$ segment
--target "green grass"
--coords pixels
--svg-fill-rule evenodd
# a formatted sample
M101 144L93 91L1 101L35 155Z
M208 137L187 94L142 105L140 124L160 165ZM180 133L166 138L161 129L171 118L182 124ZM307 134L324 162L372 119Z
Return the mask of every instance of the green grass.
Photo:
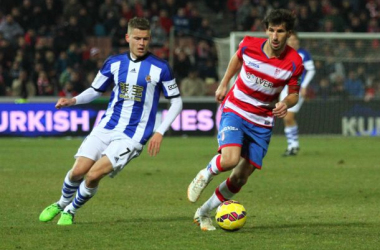
M268 154L265 159L263 169L254 173L247 184L235 198L245 205L248 213L247 223L243 229L233 233L220 230L212 232L203 232L192 223L192 218L197 207L208 198L219 183L227 177L226 173L217 176L205 191L198 204L188 203L186 196L187 186L199 170L205 166L214 154L217 146L215 138L165 138L161 153L155 158L149 157L146 151L129 165L114 179L106 178L102 181L97 195L77 212L75 225L67 227L56 226L57 219L49 223L38 222L39 214L45 207L58 199L64 176L73 163L73 157L82 139L0 139L0 249L233 249L380 249L380 179L379 138L307 137L301 137L302 148L298 157L284 158L280 156L285 148L285 138L274 136Z

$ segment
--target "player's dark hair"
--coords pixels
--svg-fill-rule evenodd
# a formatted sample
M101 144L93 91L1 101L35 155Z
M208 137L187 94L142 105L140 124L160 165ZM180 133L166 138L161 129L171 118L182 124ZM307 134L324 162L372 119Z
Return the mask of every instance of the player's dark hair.
M293 30L296 18L291 11L284 9L274 9L276 10L272 10L264 19L263 22L265 26L266 30L267 28L268 30L269 24L274 25L280 25L284 23L287 31Z
M146 30L150 30L150 22L145 18L135 17L131 19L130 19L128 23L128 33L134 29Z

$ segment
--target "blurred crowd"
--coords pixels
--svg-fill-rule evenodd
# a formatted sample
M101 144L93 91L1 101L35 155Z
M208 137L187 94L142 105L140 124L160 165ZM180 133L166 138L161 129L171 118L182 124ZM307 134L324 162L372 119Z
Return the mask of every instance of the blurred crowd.
M291 9L297 17L297 31L302 32L379 32L380 0L196 0L192 1L178 0L21 0L2 0L0 8L0 96L18 96L24 98L35 96L74 96L89 87L103 61L110 55L127 51L128 45L124 38L127 28L128 20L134 16L145 17L151 21L152 29L151 51L163 59L170 60L170 51L174 50L173 71L183 96L198 96L213 95L220 79L217 72L218 58L213 38L228 35L230 31L263 31L262 19L272 8L284 8ZM310 97L327 97L336 95L336 82L343 81L343 90L349 97L360 92L360 98L370 99L380 95L379 75L372 74L369 81L366 70L378 67L378 62L367 68L358 67L335 61L332 55L336 54L333 49L328 60L316 60L317 70L327 69L331 60L332 67L345 68L345 72L336 77L318 71L312 85ZM170 44L169 35L173 30L175 38L174 44ZM341 46L349 47L352 45L342 42ZM308 44L311 50L316 45Z
M378 39L329 39L325 40L308 38L302 40L303 47L310 51L314 56L314 62L317 73L308 89L308 98L337 99L344 99L351 98L368 101L375 99L380 99L380 74L379 70L380 64L380 44Z
M380 33L380 0L222 0L227 7L229 14L234 21L232 29L239 31L265 31L261 21L271 9L284 8L292 10L297 17L295 29L299 32L322 32L326 33L337 32L353 33L357 32L368 33ZM380 48L378 39L368 40L335 40L331 41L325 40L301 39L301 45L310 51L315 60L317 72L309 87L308 98L321 98L325 99L348 98L363 99L367 101L376 98L380 99L380 72L376 69L380 68ZM215 14L221 17L224 9L215 8ZM215 6L222 1L210 1L208 5Z
M151 51L163 59L169 60L169 34L173 27L175 32L175 51L173 66L176 78L179 83L187 77L201 79L204 83L212 81L214 84L219 80L216 71L217 59L215 47L212 39L214 35L207 18L201 16L193 2L173 0L159 1L148 0L144 1L114 0L3 0L0 9L0 96L19 96L23 98L34 96L74 96L89 87L97 72L106 58L110 55L127 51L128 45L125 40L125 35L127 31L128 20L135 16L146 17L151 21L152 29ZM202 88L198 94L205 96L208 92L208 88Z
M234 29L242 31L262 31L261 19L272 9L283 8L289 9L295 13L297 17L296 30L299 32L379 32L379 22L380 0L221 0L226 2L228 10L234 18L235 22ZM221 1L210 1L216 3Z

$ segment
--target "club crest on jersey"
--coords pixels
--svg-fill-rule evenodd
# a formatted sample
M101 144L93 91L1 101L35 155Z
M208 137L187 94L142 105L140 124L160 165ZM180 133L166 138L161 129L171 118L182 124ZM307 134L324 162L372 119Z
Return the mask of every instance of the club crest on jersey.
M148 74L145 78L146 82L149 83L151 82L151 76L149 75Z
M278 78L281 72L282 71L278 68L276 68L274 73L274 77L277 78Z

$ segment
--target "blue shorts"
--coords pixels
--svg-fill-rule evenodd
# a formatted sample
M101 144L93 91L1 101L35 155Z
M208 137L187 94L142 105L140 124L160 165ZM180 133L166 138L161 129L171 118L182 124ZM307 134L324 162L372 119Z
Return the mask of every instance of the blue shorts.
M234 113L230 112L222 113L218 135L219 152L222 148L230 146L238 146L242 147L241 156L250 162L254 166L259 169L261 169L263 159L267 152L270 140L272 133L272 129L258 126L245 120L239 116Z

